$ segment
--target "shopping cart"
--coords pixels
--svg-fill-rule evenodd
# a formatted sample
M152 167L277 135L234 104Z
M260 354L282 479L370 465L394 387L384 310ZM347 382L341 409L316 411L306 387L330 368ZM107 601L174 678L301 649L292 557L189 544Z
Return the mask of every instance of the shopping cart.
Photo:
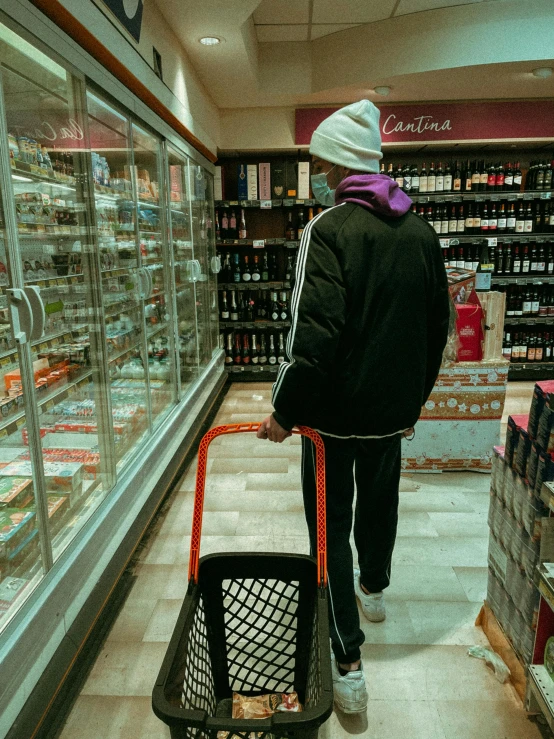
M315 431L302 427L294 431L311 439L316 447L317 481L317 559L299 555L267 553L225 553L199 557L208 446L219 435L258 431L259 424L241 424L215 427L203 437L199 450L189 567L189 587L153 691L152 702L154 713L169 726L172 739L217 739L283 737L294 739L312 739L332 712L333 698L329 639L326 564L325 471L323 441ZM279 712L265 719L243 720L231 718L233 692L249 696L296 691L303 706L302 712Z

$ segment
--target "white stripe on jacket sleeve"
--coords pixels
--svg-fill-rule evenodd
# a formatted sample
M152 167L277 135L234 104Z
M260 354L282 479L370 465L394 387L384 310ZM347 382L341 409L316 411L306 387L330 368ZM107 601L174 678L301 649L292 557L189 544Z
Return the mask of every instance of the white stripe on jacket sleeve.
M305 270L308 253L308 249L311 236L311 231L316 221L335 208L340 207L346 203L341 204L323 211L309 222L303 233L299 249L295 279L295 286L293 292L291 303L291 311L292 321L286 347L286 353L289 361L283 363L280 368L272 392L272 403L275 407L275 401L282 384L285 375L290 366L294 365L293 345L295 337L298 318L298 310L305 277Z

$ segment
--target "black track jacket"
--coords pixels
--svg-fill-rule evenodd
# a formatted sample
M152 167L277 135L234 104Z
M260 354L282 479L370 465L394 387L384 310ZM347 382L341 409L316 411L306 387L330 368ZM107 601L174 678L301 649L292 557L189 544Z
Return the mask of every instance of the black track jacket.
M295 425L307 425L327 435L366 438L393 435L414 426L437 378L448 333L449 309L448 285L438 237L429 224L411 212L399 217L380 217L360 205L346 202L324 211L309 223L302 236L291 303L291 328L287 343L287 360L281 367L273 389L274 418L289 431Z

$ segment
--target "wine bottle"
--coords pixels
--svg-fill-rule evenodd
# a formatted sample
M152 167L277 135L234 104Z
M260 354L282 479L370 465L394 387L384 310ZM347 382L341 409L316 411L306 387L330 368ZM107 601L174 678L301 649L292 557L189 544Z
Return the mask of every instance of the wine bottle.
M472 184L471 191L479 191L480 187L480 172L478 164L475 160L472 164Z
M487 189L488 177L488 170L485 164L485 160L482 160L480 166L480 172L479 191L484 191Z
M253 267L251 277L252 282L256 283L261 281L261 275L259 267L259 258L256 254L253 258Z
M496 248L495 255L495 274L500 275L504 275L504 258L503 247L502 243L499 243Z
M287 261L285 277L285 281L290 283L291 279L292 279L293 269L292 261L293 257L290 253L287 258Z
M502 202L500 206L500 210L498 214L497 229L499 234L505 233L507 230L507 216L505 208L505 204Z
M511 334L507 332L504 335L502 351L503 358L511 362L512 356L512 347Z
M265 334L262 333L260 342L259 361L259 365L263 365L267 364L268 360L266 347L266 343Z
M236 239L238 233L236 216L234 211L231 211L231 215L229 221L229 234L230 234L229 238Z
M498 225L498 218L497 213L496 202L492 200L489 215L489 234L494 237L497 233Z
M517 162L514 172L513 185L513 190L518 192L521 190L522 180L522 172L520 168L520 164L521 163Z
M494 191L496 188L496 169L494 164L490 163L487 174L487 184L486 189L489 191Z
M469 234L473 233L474 225L474 205L472 201L467 204L466 216L465 221L465 232Z
M538 165L535 175L535 179L533 189L540 190L544 190L545 170L545 163L541 161Z
M448 233L453 234L457 233L457 224L458 224L456 212L456 204L452 203L450 206L450 216L448 224Z
M280 309L279 304L277 298L277 292L273 292L271 296L271 304L270 317L272 321L276 322L280 320Z
M424 161L419 177L419 193L424 194L428 192L428 176L425 162Z
M222 297L221 320L224 321L228 321L230 317L229 307L227 301L227 292L223 290Z
M291 241L295 240L296 233L293 224L293 216L292 211L288 211L287 224L285 235L286 240Z
M530 270L530 262L529 249L528 245L524 245L523 249L522 266L522 274L529 274Z
M483 233L488 233L489 227L489 222L488 203L485 201L482 206L481 217L480 228Z
M435 164L431 162L429 172L427 179L427 192L432 193L436 192L436 175L434 165Z
M538 245L537 269L537 274L546 274L546 256L545 247L543 243Z
M401 165L397 165L396 171L395 174L395 180L401 190L404 186L404 180L403 173L401 167Z
M225 365L229 365L233 364L234 360L233 353L233 336L231 332L227 336L227 340L225 354Z
M509 244L505 244L503 249L504 253L504 261L503 259L504 273L507 275L512 274L513 265L513 261L512 246Z
M523 316L531 316L532 301L532 297L530 288L528 287L525 294L523 301Z
M436 172L435 181L435 192L444 192L444 171L442 166L442 162L439 162L439 166Z
M270 345L269 350L268 361L270 365L276 365L277 363L277 356L275 351L274 336L272 333L270 336Z
M448 234L449 225L449 221L446 202L441 206L441 234Z
M457 233L462 234L465 232L465 225L464 206L463 202L459 202L457 209L457 230L456 228Z
M532 233L533 231L534 221L532 209L530 201L528 203L526 210L525 208L524 227L524 233Z
M554 274L554 251L553 247L550 242L546 248L547 255L546 259L547 265L547 274L551 275Z
M515 233L517 226L517 220L515 208L515 204L512 202L510 204L507 216L507 233Z
M454 173L453 178L453 192L461 192L462 188L462 174L459 161L456 161Z
M234 290L231 293L231 302L230 317L231 321L238 321L239 319L237 302L236 301L236 294Z
M241 275L239 255L238 253L233 253L233 282L238 284L241 280Z
M242 281L245 282L250 282L252 277L249 265L249 257L245 255L242 273Z
M473 219L473 225L474 233L475 233L481 230L481 213L478 204L476 203L475 211Z
M229 233L229 221L228 216L226 211L223 212L221 223L221 238L224 240L230 238Z
M453 176L450 162L448 162L445 169L444 176L444 192L451 192L453 188Z
M405 164L403 171L403 188L405 193L409 194L412 190L412 182L411 169L409 164Z
M241 216L239 234L239 239L247 239L247 231L246 227L244 209L241 209Z
M513 187L514 174L511 163L508 163L505 170L504 175L504 182L503 191L512 191Z
M280 321L287 321L289 318L288 306L287 301L287 292L283 291L280 295L281 300L280 301Z
M279 334L279 343L277 359L278 364L280 364L284 363L285 359L285 354L284 339L283 334L281 331Z
M221 230L218 211L216 211L215 214L216 239L217 243L221 241Z
M234 364L240 365L242 360L241 341L241 337L239 333L235 333L234 358Z
M302 237L305 227L304 210L300 209L298 218L297 233L297 239L300 241Z
M441 222L442 218L441 209L440 205L435 204L433 208L433 226L437 234L441 234L441 228L442 224Z
M249 365L251 360L250 349L249 337L248 333L244 333L243 337L242 360L243 365Z
M268 282L269 280L269 275L268 256L266 251L264 251L263 260L263 265L261 279L262 277L262 282Z
M271 253L270 262L269 281L271 282L276 281L278 277L278 273L277 258L275 253Z
M546 166L545 170L544 181L544 190L549 191L551 190L553 182L553 171L554 163L553 161L549 161Z
M502 191L504 188L505 177L505 173L504 168L501 162L498 162L496 170L496 185L495 189L498 191Z
M250 353L251 359L251 365L259 365L259 353L257 345L257 339L256 334L252 334L252 341Z
M418 194L420 191L420 177L417 165L413 165L411 172L411 194Z

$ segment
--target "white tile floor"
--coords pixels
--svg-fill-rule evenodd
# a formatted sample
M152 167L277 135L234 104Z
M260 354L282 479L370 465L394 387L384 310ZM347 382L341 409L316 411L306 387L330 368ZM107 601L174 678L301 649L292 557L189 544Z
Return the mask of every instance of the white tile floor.
M346 718L335 713L319 733L323 739L340 739L349 733L375 739L540 739L538 727L528 720L511 687L499 684L483 663L467 656L468 645L488 643L474 623L486 592L488 474L452 473L440 475L413 475L402 479L399 534L395 552L392 584L387 593L388 618L382 625L361 621L367 639L363 649L370 703L366 717ZM151 539L137 568L137 580L70 715L60 739L167 739L170 731L151 713L150 694L185 593L195 469L194 464L184 477L157 535ZM217 438L212 447L201 553L242 550L306 552L306 532L299 490L300 439L296 438L277 446L248 437ZM234 385L223 402L216 424L261 419L270 410L268 385ZM520 382L510 385L507 412L524 412L529 406L533 384Z

